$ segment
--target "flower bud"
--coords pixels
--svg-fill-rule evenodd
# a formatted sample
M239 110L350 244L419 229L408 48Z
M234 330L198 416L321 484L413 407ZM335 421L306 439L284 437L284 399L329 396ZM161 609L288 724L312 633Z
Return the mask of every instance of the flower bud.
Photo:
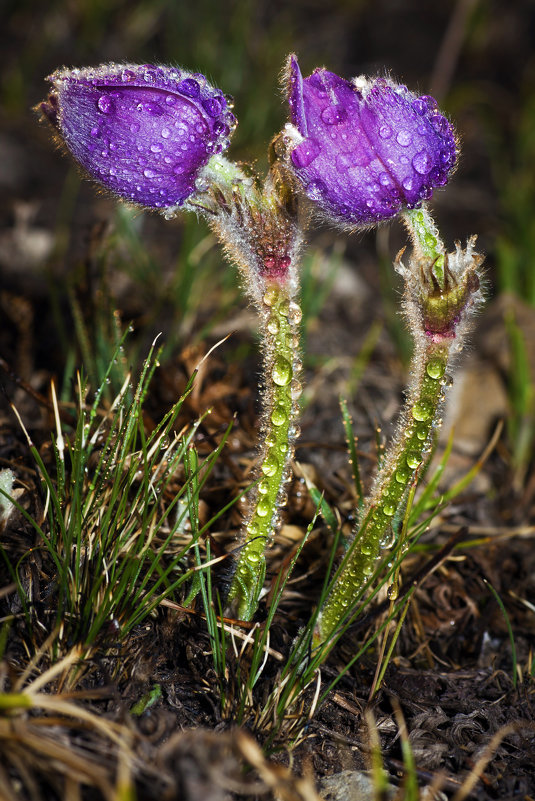
M293 145L289 160L290 167L303 185L309 198L316 202L331 219L348 225L375 223L392 217L404 206L412 209L431 196L433 188L445 184L457 157L457 142L452 126L437 109L436 101L430 96L416 96L405 88L383 78L346 80L324 69L317 69L308 78L303 79L295 55L289 58L289 101L292 126L286 126Z
M229 136L236 123L223 94L209 84L204 76L169 67L108 64L96 68L55 71L49 78L53 87L48 99L39 107L56 128L63 141L80 164L93 178L124 199L149 207L180 207L195 190L196 179L213 154L221 153L228 146Z

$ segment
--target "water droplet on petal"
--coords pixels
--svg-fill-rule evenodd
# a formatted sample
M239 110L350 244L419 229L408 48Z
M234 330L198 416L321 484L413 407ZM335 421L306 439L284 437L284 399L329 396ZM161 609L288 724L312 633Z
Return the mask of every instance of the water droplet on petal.
M387 139L391 137L392 135L392 131L391 127L385 124L379 128L379 136L383 139Z
M417 114L421 115L425 114L428 108L426 103L423 98L416 98L411 104L412 108Z
M200 88L199 84L196 80L189 78L182 80L178 85L177 90L188 97L194 98L199 96L200 92Z
M97 102L97 106L99 110L103 113L107 114L111 113L114 109L114 103L112 98L108 95L101 95Z
M148 168L144 170L143 173L145 177L150 179L156 177L157 173L153 170Z
M406 130L402 129L398 133L396 137L396 141L403 147L408 147L412 142L412 137L410 133Z
M422 175L426 175L431 169L433 165L433 160L429 153L425 150L421 150L414 156L412 160L412 164L414 168L418 173Z
M216 96L214 97L209 97L203 100L202 104L204 108L211 117L217 117L222 111L224 107L225 103L223 96Z
M346 108L339 104L337 105L330 105L323 109L320 116L323 122L327 125L335 125L339 124L345 120L347 116Z

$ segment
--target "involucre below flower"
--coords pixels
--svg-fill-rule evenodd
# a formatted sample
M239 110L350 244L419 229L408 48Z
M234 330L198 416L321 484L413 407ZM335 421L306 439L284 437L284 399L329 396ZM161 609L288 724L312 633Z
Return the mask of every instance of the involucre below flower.
M213 154L221 153L228 145L228 138L236 123L224 95L209 84L204 76L169 67L112 63L93 68L55 71L49 78L53 87L48 99L39 107L57 129L62 139L79 163L91 176L117 195L144 206L165 208L182 205L194 191L196 179Z
M294 132L290 131L294 146L290 155L290 167L303 185L307 194L329 217L346 224L369 224L392 218L403 206L414 208L422 201L430 197L434 188L445 184L457 158L457 142L452 126L437 109L436 101L430 96L417 96L401 86L383 78L346 80L324 69L317 69L304 80L295 56L289 58L289 102Z

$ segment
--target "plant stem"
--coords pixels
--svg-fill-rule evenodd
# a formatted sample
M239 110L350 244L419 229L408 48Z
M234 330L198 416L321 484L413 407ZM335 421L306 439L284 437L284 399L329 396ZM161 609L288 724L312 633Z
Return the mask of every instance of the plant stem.
M265 551L280 523L279 510L284 503L284 487L288 477L294 442L298 432L295 422L298 412L298 399L301 393L298 327L301 319L301 309L291 298L287 288L275 281L266 282L261 318L263 327L265 382L263 402L264 427L262 436L261 457L256 480L255 496L241 534L242 546L226 603L241 620L250 620L256 610L266 571Z
M433 262L433 272L440 287L444 287L445 275L444 269L445 261L445 250L437 228L426 206L422 205L420 209L405 209L402 216L411 236L414 246L420 257Z
M382 467L378 474L371 494L365 503L360 524L354 539L339 568L333 588L318 618L317 638L320 643L330 638L365 587L373 574L382 551L390 546L393 537L392 522L430 448L444 395L443 389L449 354L449 344L438 345L430 340L422 353L419 348L412 361L413 387L404 409L397 435L390 447Z
M375 479L370 495L364 502L354 537L332 581L332 588L318 616L314 637L315 646L324 645L325 655L330 649L333 636L350 617L352 609L362 596L375 573L382 553L393 545L395 538L395 528L417 474L431 449L435 430L439 424L447 370L452 358L461 348L465 323L460 323L475 300L479 285L474 273L482 259L472 251L472 241L466 251L447 256L438 232L427 208L404 212L404 220L412 237L414 254L407 269L397 259L397 268L405 278L405 311L415 343L411 366L411 383L396 434Z

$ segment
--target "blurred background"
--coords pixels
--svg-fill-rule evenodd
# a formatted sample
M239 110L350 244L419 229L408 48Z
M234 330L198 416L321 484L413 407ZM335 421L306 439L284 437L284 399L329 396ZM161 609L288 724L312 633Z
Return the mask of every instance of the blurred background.
M53 144L50 130L32 109L47 95L46 76L60 66L91 66L107 61L175 63L206 74L213 83L234 97L239 125L228 155L266 169L266 145L287 119L279 78L287 53L297 52L304 74L321 65L346 76L387 72L416 91L433 94L456 125L463 146L459 167L449 185L432 198L437 221L448 243L478 233L480 249L487 254L488 304L474 341L475 377L468 381L470 406L479 412L474 419L464 415L467 454L478 453L498 417L508 419L502 457L512 468L513 484L533 500L535 483L529 471L532 462L535 358L535 274L532 257L535 247L535 4L530 0L338 0L328 3L318 0L235 0L231 2L168 0L2 0L0 36L0 248L1 300L0 355L17 375L43 393L52 373L65 391L80 360L95 373L107 358L106 344L115 326L134 321L139 352L162 330L169 361L182 349L232 330L249 332L230 341L227 359L250 359L253 373L258 367L253 334L254 318L240 294L235 271L225 263L207 228L192 217L170 221L120 205L80 177L72 163ZM394 416L410 346L398 313L399 289L391 268L392 257L407 239L396 222L377 231L344 236L327 229L313 232L303 269L303 297L309 390L304 402L313 410L320 394L323 426L329 399L361 389L368 415L387 420ZM373 355L371 372L362 384L362 373ZM317 377L329 376L329 387Z

